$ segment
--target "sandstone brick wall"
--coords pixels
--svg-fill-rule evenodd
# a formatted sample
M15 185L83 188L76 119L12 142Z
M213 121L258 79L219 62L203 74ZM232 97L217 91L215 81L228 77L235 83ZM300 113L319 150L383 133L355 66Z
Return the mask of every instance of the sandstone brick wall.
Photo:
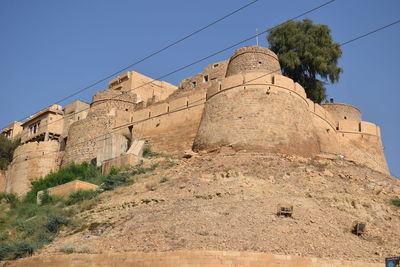
M100 141L107 137L107 135L111 130L114 125L115 118L106 110L97 109L96 112L91 111L85 119L76 122L71 125L68 136L68 141L66 145L65 152L62 162L62 168L73 163L89 162L97 157L98 146Z
M85 119L89 111L90 105L81 101L75 101L71 103L64 107L64 119L62 136L64 137L68 136L69 127L76 121L82 120Z
M187 90L192 88L196 88L198 90L202 90L207 89L214 84L224 78L226 74L226 70L228 61L222 61L215 63L211 64L205 68L203 72L196 75L192 77L185 79L181 82L179 86L180 90Z
M112 167L119 168L126 166L134 165L138 163L139 159L139 157L135 155L131 154L127 154L127 155L120 156L115 158L104 161L102 165L102 173L104 174L108 174L110 171Z
M341 153L349 160L353 160L355 162L359 164L363 164L372 169L385 173L389 173L388 165L387 164L382 145L380 136L360 133L340 133L339 131L338 136L339 136L340 148Z
M31 142L20 146L15 150L13 160L9 168L10 181L8 186L7 191L21 195L25 194L31 188L31 182L36 180L48 174L53 171L57 171L60 167L62 152L59 152L59 145L58 141L50 141L46 142Z
M339 103L325 103L321 104L321 106L330 113L333 117L336 123L337 123L341 120L345 120L345 119L354 121L358 121L358 122L362 120L362 116L360 110L357 108L353 106L347 104Z
M0 170L0 193L2 193L6 192L6 171L4 170Z
M20 138L20 136L22 132L21 122L15 121L0 131L0 134L4 134L7 138L11 139L15 139Z
M138 102L142 101L146 102L151 99L155 98L157 102L165 99L175 91L177 87L169 83L162 81L156 81L153 79L137 72L133 71L123 74L113 79L109 83L109 87L110 91L120 91L129 92L138 96Z
M193 147L198 150L207 149L230 145L239 150L296 154L309 156L319 151L317 140L313 128L312 118L308 108L308 104L301 93L297 92L293 81L283 76L277 75L268 75L258 79L263 73L251 73L230 76L221 82L221 86L217 92L207 94L207 100L198 133Z
M276 73L281 74L281 70L278 59L277 55L270 50L259 46L248 46L237 49L231 58L230 58L226 74L226 78L227 77L241 73L256 72L265 72L267 73L272 72Z
M58 186L52 187L47 189L49 194L64 197L68 197L70 194L75 192L79 190L95 190L99 188L97 185L78 180L75 180ZM38 192L40 196L40 192L44 192L42 191Z
M191 149L199 125L203 110L205 99L205 92L201 91L188 97L183 97L179 98L135 112L132 119L133 123L133 132L134 136L147 140L150 144L153 150L158 151L162 151L170 153L181 153L185 150Z
M279 266L296 267L384 267L385 263L374 263L328 259L294 256L268 254L264 253L223 251L172 251L168 252L162 252L142 253L138 252L116 253L92 254L75 254L67 255L37 256L4 263L7 266L11 267L16 266L23 267L56 266L60 267L75 266L91 267L108 266L112 263L112 266L135 266L140 267L144 266L161 267L202 266L212 267L233 266L243 266L247 267L266 266L275 267Z

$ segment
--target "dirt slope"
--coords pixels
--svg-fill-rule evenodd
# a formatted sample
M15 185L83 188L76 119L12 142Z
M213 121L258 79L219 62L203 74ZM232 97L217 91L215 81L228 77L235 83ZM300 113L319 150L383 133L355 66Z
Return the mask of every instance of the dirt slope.
M94 208L79 214L85 226L68 232L64 231L54 242L37 253L43 255L60 253L60 247L71 246L77 250L87 250L92 253L138 251L203 250L257 251L272 253L375 262L382 262L386 256L400 255L400 209L389 203L390 199L400 195L400 180L342 160L318 159L309 160L301 158L276 155L215 153L184 159L154 159L144 162L149 165L156 161L160 164L154 172L141 175L133 185L102 194L98 203ZM276 217L276 210L279 203L294 204L294 218ZM353 223L358 220L367 222L367 235L359 237L351 233ZM165 178L166 182L159 183L161 178Z

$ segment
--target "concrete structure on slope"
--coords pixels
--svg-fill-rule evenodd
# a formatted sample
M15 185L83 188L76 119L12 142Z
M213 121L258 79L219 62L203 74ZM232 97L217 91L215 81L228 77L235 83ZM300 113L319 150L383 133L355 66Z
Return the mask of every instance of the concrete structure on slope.
M136 72L127 72L111 80L108 89L95 93L91 105L78 101L74 102L64 108L54 105L36 114L20 125L17 121L1 132L11 138L20 137L23 143L15 152L13 161L5 174L6 191L24 194L29 188L31 182L50 172L73 163L91 162L100 166L106 161L125 162L116 158L126 156L131 141L137 139L146 140L154 150L175 154L182 154L186 149L209 151L228 146L235 151L248 152L295 154L307 157L324 154L365 165L380 172L389 173L382 146L380 128L373 123L362 121L361 111L351 105L336 103L317 104L308 99L302 86L281 74L278 58L271 50L257 46L239 48L228 61L217 62L206 67L203 72L182 81L178 87L162 81L157 81Z

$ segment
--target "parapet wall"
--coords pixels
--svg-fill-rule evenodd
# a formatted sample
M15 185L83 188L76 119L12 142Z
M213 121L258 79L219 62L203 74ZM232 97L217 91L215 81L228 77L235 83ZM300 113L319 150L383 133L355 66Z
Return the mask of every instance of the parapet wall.
M270 50L263 47L257 46L248 46L237 49L231 58L230 58L226 74L226 77L242 73L256 72L275 73L281 74L281 70L277 55Z
M205 68L203 72L198 74L194 76L183 80L180 84L179 88L186 90L192 88L196 88L196 90L207 90L211 86L213 86L216 82L220 81L225 77L227 65L228 61L221 61L223 62L218 62L210 65Z
M162 103L153 105L147 108L134 112L131 120L133 123L133 131L134 136L147 140L155 151L164 151L170 153L181 153L185 150L191 149L202 114L205 100L205 91L201 91L195 94L178 98Z
M62 152L59 152L59 145L58 141L48 141L46 142L32 142L19 146L14 152L13 160L9 168L10 176L12 178L8 186L7 191L21 195L25 194L30 188L32 182L48 174L53 171L59 170Z
M340 103L324 103L320 105L331 114L335 122L337 123L341 120L345 120L360 121L362 120L362 116L360 110L357 108L351 105Z
M31 267L52 266L64 267L71 266L81 267L89 266L93 267L108 266L112 263L112 266L141 266L164 267L187 266L211 266L215 267L236 266L244 266L248 267L255 266L276 266L299 267L319 267L323 266L336 267L383 267L385 263L371 263L355 261L350 261L296 256L284 255L277 255L264 253L231 251L182 251L155 252L147 253L137 252L115 253L89 254L56 255L50 256L35 256L12 261L6 262L4 266L14 267Z

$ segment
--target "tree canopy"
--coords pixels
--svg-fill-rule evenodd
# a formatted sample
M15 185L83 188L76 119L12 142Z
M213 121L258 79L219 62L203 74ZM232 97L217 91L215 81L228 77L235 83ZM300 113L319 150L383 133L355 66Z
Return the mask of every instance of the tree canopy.
M334 43L329 29L327 25L314 25L312 21L306 18L302 21L290 21L269 31L267 38L270 45L270 49L278 55L282 70L283 75L287 76L302 85L305 89L308 98L318 103L322 102L327 97L325 85L327 82L334 83L338 81L340 73L344 71L338 65L338 60L342 54L339 43Z
M0 134L0 169L5 169L12 160L13 156L13 153L16 147L18 147L20 143L20 140L10 141L12 140L7 139L4 135Z

